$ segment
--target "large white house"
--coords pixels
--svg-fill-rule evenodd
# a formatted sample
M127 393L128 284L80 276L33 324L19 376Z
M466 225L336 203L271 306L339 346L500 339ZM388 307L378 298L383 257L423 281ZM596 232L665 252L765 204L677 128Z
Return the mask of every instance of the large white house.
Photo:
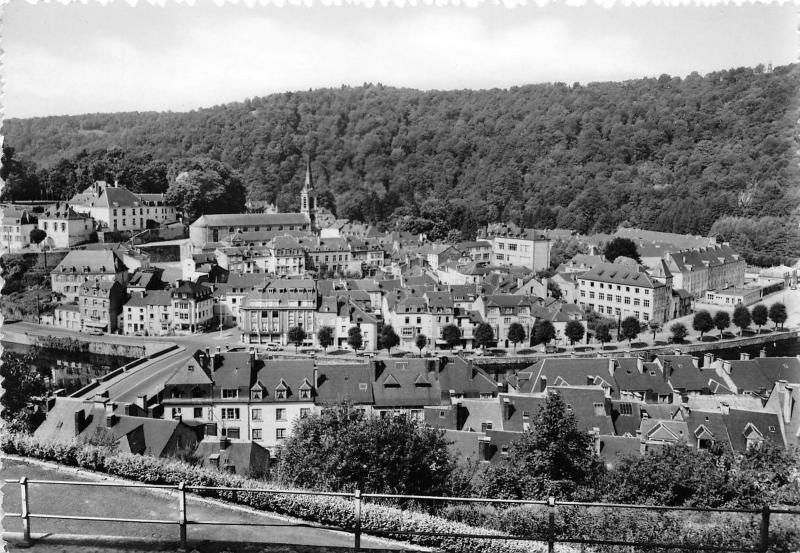
M123 187L108 184L104 181L98 181L69 200L69 206L79 213L86 213L108 230L131 231L146 229L150 225L173 221L177 218L175 206L167 205L163 194L136 194Z

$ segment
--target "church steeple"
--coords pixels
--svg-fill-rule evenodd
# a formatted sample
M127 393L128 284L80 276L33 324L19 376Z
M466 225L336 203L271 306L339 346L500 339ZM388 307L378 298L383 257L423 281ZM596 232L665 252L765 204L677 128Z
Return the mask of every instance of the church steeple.
M301 191L301 213L307 215L309 219L311 228L315 230L317 222L316 220L317 212L317 201L316 194L313 188L313 180L311 172L310 158L307 159L304 187Z

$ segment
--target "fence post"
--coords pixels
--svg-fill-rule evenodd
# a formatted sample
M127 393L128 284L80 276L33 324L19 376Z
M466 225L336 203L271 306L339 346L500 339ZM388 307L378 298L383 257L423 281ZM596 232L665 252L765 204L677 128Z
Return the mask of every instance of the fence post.
M763 505L762 512L760 530L760 542L759 551L762 553L767 553L769 546L769 533L770 513L770 509L768 505Z
M21 508L21 516L23 532L23 542L27 545L31 545L30 519L29 504L29 494L28 481L27 477L22 476L19 481L20 486Z
M181 481L178 485L179 509L179 524L180 538L179 551L187 551L187 524L186 499L185 482Z
M548 499L548 553L554 553L555 547L555 509L556 503L555 498L551 496Z
M357 489L354 493L355 509L355 521L354 544L354 548L358 550L361 548L361 533L362 503L361 490Z

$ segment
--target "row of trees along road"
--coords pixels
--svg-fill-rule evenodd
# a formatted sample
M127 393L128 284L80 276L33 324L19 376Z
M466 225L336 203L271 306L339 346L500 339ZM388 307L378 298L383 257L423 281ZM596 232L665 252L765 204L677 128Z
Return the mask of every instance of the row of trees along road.
M740 335L753 324L757 325L759 334L762 328L770 320L774 323L775 329L782 328L788 317L785 305L780 302L775 302L768 308L762 304L757 304L750 311L745 305L737 305L734 310L732 318L728 312L723 310L718 311L712 316L708 310L700 310L695 313L693 319L693 329L700 333L701 341L704 334L716 328L722 337L724 331L731 326L731 322L740 329ZM685 336L685 327L677 329L678 334L682 334L681 339ZM674 336L676 331L675 324L672 328Z

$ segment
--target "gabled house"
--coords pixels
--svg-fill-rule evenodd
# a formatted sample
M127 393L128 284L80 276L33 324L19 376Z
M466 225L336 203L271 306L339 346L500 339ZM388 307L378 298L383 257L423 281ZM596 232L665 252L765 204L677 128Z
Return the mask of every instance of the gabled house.
M123 285L127 284L129 276L128 269L119 253L115 250L71 250L50 273L52 291L65 295L67 302L76 301L83 283L99 281L104 282L116 281Z

